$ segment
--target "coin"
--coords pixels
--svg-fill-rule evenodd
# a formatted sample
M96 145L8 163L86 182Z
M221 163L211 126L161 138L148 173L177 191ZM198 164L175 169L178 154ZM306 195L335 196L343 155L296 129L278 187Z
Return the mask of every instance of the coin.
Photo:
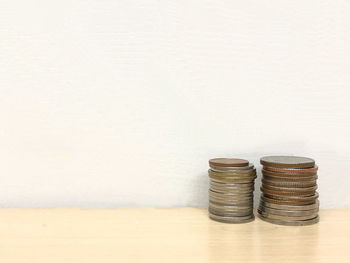
M215 158L209 160L209 165L224 167L237 167L248 166L249 164L249 162L247 160L235 158Z
M238 170L220 171L214 171L211 169L208 170L209 174L211 174L224 177L243 177L252 176L256 175L256 169L242 170Z
M220 210L234 211L247 210L251 210L254 208L249 205L243 206L227 205L217 204L211 201L209 203L209 207L211 207Z
M282 177L267 175L262 172L263 176L264 174L264 179L272 181L283 182L307 182L312 183L310 182L315 182L315 181L318 177L317 175L306 177Z
M251 181L247 183L219 183L213 180L210 180L210 187L224 188L231 189L244 189L242 190L250 189L254 187L254 185Z
M318 170L318 166L316 164L314 167L308 168L302 169L304 168L282 168L266 166L263 166L263 169L266 170L274 172L282 173L299 174L316 174Z
M265 193L269 195L276 196L309 196L314 194L315 192L315 190L307 191L283 191L279 190L277 191L269 189L263 186L263 187L260 188L261 192Z
M211 187L209 188L215 192L220 193L238 194L250 194L254 192L254 188L250 189L246 189L232 188L222 188L213 186L209 186Z
M210 178L218 181L230 183L248 183L254 181L257 176L250 176L245 178L227 177L222 177L214 175L210 175Z
M227 196L236 195L238 196L249 195L249 196L253 194L253 191L249 190L248 189L244 191L245 190L233 190L225 191L225 189L220 191L217 191L211 187L209 191L210 192L214 194L222 195Z
M245 210L235 211L219 210L209 207L208 211L212 214L219 216L225 216L238 217L247 216L251 216L253 210Z
M211 203L218 205L216 206L221 206L221 207L225 206L236 207L240 207L244 208L249 207L253 207L253 200L252 200L248 202L230 202L228 203L224 202L220 202L213 200L211 200Z
M263 193L264 196L275 199L276 200L282 200L291 201L300 202L300 201L304 202L308 201L312 201L312 202L318 198L318 194L316 191L313 195L305 196L291 196L277 195L273 195L265 193Z
M289 216L307 216L318 212L320 210L317 208L310 210L303 210L299 211L287 210L270 208L266 207L261 204L260 203L259 210L264 211L271 214Z
M221 166L223 167L212 165L210 165L210 169L212 169L212 170L220 172L225 171L231 171L244 170L248 170L253 169L254 165L250 163L246 166L236 167L225 167Z
M265 201L261 199L260 201L260 205L262 205L265 207L276 209L284 210L289 211L302 211L306 210L319 209L319 201L317 200L313 203L306 205L294 205L278 204Z
M210 185L216 186L219 187L238 187L243 189L244 188L249 188L254 187L254 181L250 181L245 183L237 182L227 182L219 181L214 179L210 179Z
M317 190L317 185L310 187L299 188L289 187L284 187L276 186L268 184L265 183L267 182L262 182L262 185L264 188L276 191L287 192L297 192L295 193L302 192L313 191Z
M227 206L242 206L240 207L252 206L253 204L253 199L249 200L238 201L236 200L225 200L213 198L210 198L210 202L218 205Z
M317 175L317 173L299 173L301 174L295 173L286 173L288 172L283 173L271 171L263 169L262 168L262 173L263 171L264 175L269 175L275 177L287 177L285 178L292 177L299 178L304 177L308 177Z
M298 200L296 199L279 199L271 198L270 196L266 196L264 193L260 198L266 202L268 202L278 204L295 205L306 205L311 204L315 202L315 198L313 197L310 201L310 199L303 200L303 199Z
M291 182L281 181L272 180L268 180L265 178L263 178L262 181L263 184L266 185L279 187L292 188L301 188L299 189L313 187L317 185L316 182L316 180L310 181L294 182L296 181Z
M311 168L315 166L315 162L313 159L304 157L292 156L265 156L260 159L260 163L265 166L281 168Z
M315 224L319 222L319 216L309 220L300 220L290 221L274 219L267 218L258 213L258 217L263 220L267 222L279 225L290 226L305 226Z
M218 192L214 191L211 189L209 189L209 193L212 197L213 196L220 198L243 198L252 197L253 195L253 193L251 192L241 193L243 192Z
M236 217L218 216L211 213L209 213L210 220L211 219L219 222L230 223L246 223L250 222L254 220L254 215L245 216L241 217Z
M211 195L209 196L212 202L214 202L224 204L237 205L242 204L251 203L253 202L253 198L243 198L239 199L229 198L219 198Z
M311 215L299 216L287 216L279 215L268 213L264 211L258 210L258 213L266 218L273 219L281 220L286 221L293 221L308 220L312 219L318 216L318 212L310 214Z

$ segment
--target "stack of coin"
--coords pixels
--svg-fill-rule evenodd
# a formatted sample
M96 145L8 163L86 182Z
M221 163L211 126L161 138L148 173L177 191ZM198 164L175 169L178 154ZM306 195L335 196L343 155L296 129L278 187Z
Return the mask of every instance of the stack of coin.
M318 212L319 208L318 193L316 192L317 186L317 172L318 168L315 164L314 160L310 158L291 156L267 156L260 159L260 162L263 166L262 172L263 176L261 189L262 193L258 213L259 217L263 220L271 223L283 225L293 225L298 226L316 224L319 220Z
M208 170L210 180L209 199L209 217L216 221L228 223L245 223L254 220L253 207L253 201L254 181L256 177L256 168L246 160L231 158L216 158L209 160L210 169Z

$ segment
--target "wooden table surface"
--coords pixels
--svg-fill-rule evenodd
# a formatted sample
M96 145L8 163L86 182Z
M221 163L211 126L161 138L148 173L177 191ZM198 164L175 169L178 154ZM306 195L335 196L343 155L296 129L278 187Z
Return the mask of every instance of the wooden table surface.
M263 222L258 218L251 223L234 225L215 222L208 219L206 209L192 208L170 208L164 209L144 208L138 209L124 208L109 210L66 208L54 209L0 209L0 263L21 262L43 262L47 263L54 262L85 262L114 262L160 262L164 263L173 262L321 262L333 263L350 262L350 210L324 210L320 212L321 222L313 226L293 227L280 226Z

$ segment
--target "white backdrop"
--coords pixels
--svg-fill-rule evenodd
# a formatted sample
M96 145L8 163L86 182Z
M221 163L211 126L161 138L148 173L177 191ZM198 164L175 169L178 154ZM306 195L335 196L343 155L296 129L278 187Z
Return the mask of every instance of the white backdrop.
M350 1L322 1L230 1L199 0L164 1L74 0L36 1L0 0L0 207L44 207L67 206L97 207L138 206L206 206L208 182L207 173L209 157L245 157L257 165L261 156L275 154L289 154L313 157L319 166L319 188L321 207L326 208L350 208L349 173L350 147ZM260 175L255 188L259 188Z

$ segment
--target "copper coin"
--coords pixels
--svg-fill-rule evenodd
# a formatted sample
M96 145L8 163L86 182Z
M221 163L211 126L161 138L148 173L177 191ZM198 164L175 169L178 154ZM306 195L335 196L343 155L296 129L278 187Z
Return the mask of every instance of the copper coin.
M308 177L317 175L317 173L305 173L301 174L291 173L282 173L274 172L263 169L262 168L262 173L265 175L270 175L270 176L286 178L291 177L299 178L302 177Z
M215 158L209 160L209 165L211 165L221 167L237 167L248 166L249 162L249 161L243 159L231 158Z
M266 185L278 187L293 188L301 188L299 189L313 187L317 185L315 180L308 182L293 182L279 181L275 181L267 180L264 178L263 177L262 182L265 186Z
M263 169L274 172L282 173L299 174L316 174L318 170L318 166L316 166L309 168L304 168L306 169L300 168L279 168L275 167L263 166Z
M310 196L314 194L315 194L315 190L305 191L293 191L295 192L289 191L275 191L270 189L264 188L266 187L262 187L260 188L261 192L262 192L268 195L277 196L284 196L289 197L298 196L302 197L303 196Z
M304 157L292 156L265 156L260 159L260 163L265 166L281 168L311 168L315 166L315 162L313 159Z

